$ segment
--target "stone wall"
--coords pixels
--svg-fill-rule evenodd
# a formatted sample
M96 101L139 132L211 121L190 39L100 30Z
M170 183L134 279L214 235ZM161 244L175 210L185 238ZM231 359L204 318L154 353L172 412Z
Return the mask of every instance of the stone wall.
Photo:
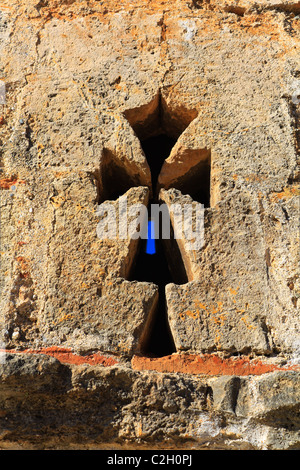
M44 399L67 401L66 423L58 422L59 406L45 412L42 446L59 445L50 427L71 430L73 413L85 417L86 426L81 431L88 446L112 442L134 446L154 446L163 441L179 449L190 439L196 447L231 448L298 448L299 440L299 335L299 134L300 113L299 24L300 4L295 1L197 1L98 1L12 0L0 6L0 84L5 91L0 97L1 277L1 341L4 351L1 426L3 430L0 447L23 441L39 447L32 437L37 432L34 418L26 428L21 426L22 415L34 414ZM109 201L116 210L125 199L130 207L155 201L183 205L188 201L204 203L204 242L200 249L187 250L185 239L166 243L164 249L173 281L162 283L136 276L136 267L146 270L139 258L140 243L128 236L105 240L96 235L102 206ZM113 394L117 411L109 413L93 439L87 418L98 406L97 387L108 389L102 407ZM19 400L36 379L33 394L40 399L20 412L8 427L6 417L14 415L13 405L4 408L5 400L17 383ZM53 383L46 394L39 389L38 366L49 368ZM154 176L163 141L156 138L162 134L170 145L160 171ZM88 411L77 407L80 394L90 397ZM79 430L70 431L64 445L76 444ZM165 296L166 309L163 325L157 319ZM65 383L56 391L56 373ZM144 148L153 139L152 157ZM167 399L168 384L172 384L172 399ZM171 415L173 425L164 425Z

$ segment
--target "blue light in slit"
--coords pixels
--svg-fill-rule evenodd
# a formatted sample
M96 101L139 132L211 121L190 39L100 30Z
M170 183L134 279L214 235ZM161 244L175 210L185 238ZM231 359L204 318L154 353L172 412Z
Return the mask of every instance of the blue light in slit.
M155 230L154 221L149 221L148 224L147 242L146 247L146 253L151 255L156 253L155 242Z

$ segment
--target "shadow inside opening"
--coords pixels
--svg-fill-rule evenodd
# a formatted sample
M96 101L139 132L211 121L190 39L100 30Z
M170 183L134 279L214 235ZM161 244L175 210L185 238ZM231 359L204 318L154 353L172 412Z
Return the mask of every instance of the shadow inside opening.
M170 262L170 249L168 252L168 259L167 261L165 242L170 246L170 240L162 240L160 232L159 239L155 240L155 254L146 254L146 248L147 240L141 240L139 252L135 264L131 279L143 282L151 282L158 286L159 296L157 308L154 314L152 325L146 334L144 342L141 346L141 352L147 356L162 357L176 352L175 346L168 322L165 293L165 286L171 282L182 283L187 282L185 274L179 279L174 276L173 270ZM165 160L169 155L177 140L170 137L166 134L162 133L151 137L141 142L142 147L148 162L151 171L153 192L155 195L155 190L159 174L162 166ZM149 217L151 213L151 204L158 204L158 200L152 199L149 204ZM175 255L176 247L172 247L171 256ZM180 256L176 251L176 257ZM162 225L160 222L160 230Z
M172 149L177 140L169 136L166 134L162 133L151 137L143 141L141 141L141 145L144 152L149 165L151 171L153 192L155 195L155 190L157 183L158 177L162 166L165 160L169 156Z
M159 297L157 306L150 329L146 333L144 342L141 346L141 350L142 354L159 357L171 354L176 351L174 343L168 323L165 294L165 285L173 281L165 256L161 241L155 239L156 253L151 255L146 253L146 240L142 240L134 271L130 279L142 282L151 282L158 286Z

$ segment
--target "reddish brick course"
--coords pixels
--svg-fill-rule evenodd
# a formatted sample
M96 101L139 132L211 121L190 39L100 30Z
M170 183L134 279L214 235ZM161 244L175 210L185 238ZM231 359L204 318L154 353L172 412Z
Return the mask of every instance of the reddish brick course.
M300 371L300 366L280 366L254 359L252 360L246 356L238 358L234 357L223 359L218 356L208 354L200 355L178 354L157 358L153 358L141 356L133 356L131 363L134 370L150 370L165 373L182 373L196 375L237 375L241 376L254 375L261 375L268 372L293 370ZM107 367L112 366L118 363L118 359L96 353L88 355L80 355L73 353L71 349L55 347L48 347L49 348L17 350L7 350L1 349L0 352L6 352L9 354L42 354L51 356L63 363L79 365L80 364L100 365Z
M174 354L160 358L154 358L134 356L132 360L132 367L136 370L152 370L160 372L183 373L197 375L203 374L204 375L260 375L269 372L281 370L300 370L299 366L281 367L275 364L268 364L258 360L252 360L247 357L231 358L223 359L215 355L187 355Z
M55 347L42 348L36 350L32 349L28 349L20 351L12 350L0 350L11 354L15 353L36 354L43 354L48 355L54 357L63 363L74 364L87 364L94 365L111 366L117 364L117 360L113 358L104 356L98 353L87 355L80 355L73 353L70 349Z

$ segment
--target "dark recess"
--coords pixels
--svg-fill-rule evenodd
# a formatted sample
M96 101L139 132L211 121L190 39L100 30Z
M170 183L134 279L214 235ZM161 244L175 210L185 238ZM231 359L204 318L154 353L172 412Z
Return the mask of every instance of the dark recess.
M176 351L171 332L169 326L167 317L165 293L165 286L170 282L182 283L186 283L186 274L180 279L172 274L169 268L168 262L166 258L163 243L160 237L156 242L156 253L152 255L146 254L146 240L141 241L139 253L136 260L135 267L130 280L137 280L143 282L151 282L157 285L159 289L159 298L158 305L151 331L148 332L147 337L142 347L142 354L158 357L169 355ZM153 190L154 195L160 169L164 161L169 155L172 148L175 144L176 140L164 134L158 134L147 139L141 143L149 165L151 170ZM159 202L154 199L150 201L149 208L155 203ZM174 255L179 256L179 251L176 245L178 252L174 249Z
M169 155L172 149L176 142L176 139L174 139L165 134L158 134L147 139L141 142L142 148L146 156L149 165L151 170L152 180L153 193L155 194L155 190L157 182L158 177L162 166L165 160Z

